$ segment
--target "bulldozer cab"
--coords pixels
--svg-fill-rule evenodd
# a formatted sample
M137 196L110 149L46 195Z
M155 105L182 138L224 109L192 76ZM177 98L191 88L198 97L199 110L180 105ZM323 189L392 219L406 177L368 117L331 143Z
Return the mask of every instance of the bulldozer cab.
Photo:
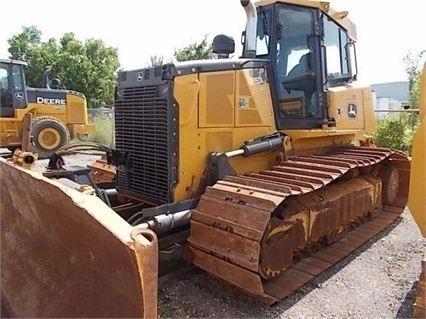
M28 103L27 96L24 73L23 69L26 64L25 62L10 60L0 60L0 90L1 94L0 113L0 117L13 117L17 108L26 108Z
M328 88L344 85L351 81L356 79L356 61L353 50L355 38L354 26L346 18L345 12L330 12L328 7L323 7L323 3L309 2L310 7L300 5L298 1L287 1L283 3L277 2L269 5L267 1L263 1L258 4L257 13L256 39L246 30L244 40L244 57L248 57L247 50L251 40L256 50L256 57L271 60L270 78L272 94L275 98L274 105L277 124L278 129L307 129L320 128L325 123L333 126L334 120L327 112L327 97L326 92ZM335 22L342 20L342 25ZM328 15L324 11L332 15L333 19Z

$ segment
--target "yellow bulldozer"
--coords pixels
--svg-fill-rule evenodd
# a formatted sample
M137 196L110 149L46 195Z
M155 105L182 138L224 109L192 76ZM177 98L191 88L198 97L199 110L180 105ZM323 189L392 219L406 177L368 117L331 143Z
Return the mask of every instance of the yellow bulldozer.
M224 35L215 36L212 47L219 59L184 62L121 72L116 88L115 105L115 150L84 143L62 147L51 158L47 170L42 174L23 169L4 160L0 160L1 214L1 286L2 316L21 317L157 317L157 279L173 265L185 260L256 300L271 305L285 298L348 255L391 224L406 207L410 180L410 160L401 152L375 146L368 132L374 131L375 119L371 87L357 85L358 70L355 55L356 29L346 13L333 10L327 2L304 0L265 0L256 2L240 0L248 19L243 38L243 52L239 58L230 58L235 46L234 39ZM66 154L87 148L105 151L107 162L116 166L116 178L110 182L95 183L88 167L66 166ZM416 161L424 169L412 176L411 183L422 185L421 204L414 199L413 214L424 213L425 162Z
M25 125L25 117L31 114L30 126L32 139L31 150L38 154L40 158L46 158L61 147L68 144L71 139L88 140L89 134L95 132L95 125L88 123L86 99L83 94L74 91L51 88L49 76L51 70L47 69L43 75L43 83L42 88L26 88L24 69L26 63L21 61L0 59L0 92L1 96L0 109L0 147L13 151L17 148L27 148L23 144L26 132Z

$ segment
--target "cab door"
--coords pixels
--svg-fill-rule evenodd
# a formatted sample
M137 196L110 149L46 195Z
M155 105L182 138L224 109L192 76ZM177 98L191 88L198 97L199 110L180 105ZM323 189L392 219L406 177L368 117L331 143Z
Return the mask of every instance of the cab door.
M2 63L0 66L0 93L1 97L0 106L0 117L9 117L14 116L13 100L12 96L12 92L10 82L10 69L8 64Z
M18 64L6 63L0 63L0 93L1 97L0 104L0 116L5 117L13 117L15 114L15 109L27 107L27 95L25 85L24 75L22 65Z

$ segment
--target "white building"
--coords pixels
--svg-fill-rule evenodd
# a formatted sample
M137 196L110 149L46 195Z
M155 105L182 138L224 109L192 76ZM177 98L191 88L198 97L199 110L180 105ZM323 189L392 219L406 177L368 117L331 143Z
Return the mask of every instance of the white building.
M371 85L375 99L375 109L378 110L401 110L403 105L409 105L409 81L399 81L397 82L392 82L375 84ZM381 112L376 112L376 116L387 116L389 113Z

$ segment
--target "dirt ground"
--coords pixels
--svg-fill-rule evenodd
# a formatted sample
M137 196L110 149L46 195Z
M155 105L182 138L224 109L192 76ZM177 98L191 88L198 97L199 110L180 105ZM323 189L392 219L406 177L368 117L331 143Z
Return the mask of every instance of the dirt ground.
M192 266L187 267L159 278L159 315L163 318L408 318L412 317L412 306L414 301L420 269L420 261L425 256L426 239L422 237L409 211L407 210L389 228L365 244L353 254L303 287L295 294L273 306L265 306L243 295L234 289L210 277L203 271ZM66 157L66 165L88 165L97 157L84 155ZM42 170L47 163L45 160L37 162L35 170Z

